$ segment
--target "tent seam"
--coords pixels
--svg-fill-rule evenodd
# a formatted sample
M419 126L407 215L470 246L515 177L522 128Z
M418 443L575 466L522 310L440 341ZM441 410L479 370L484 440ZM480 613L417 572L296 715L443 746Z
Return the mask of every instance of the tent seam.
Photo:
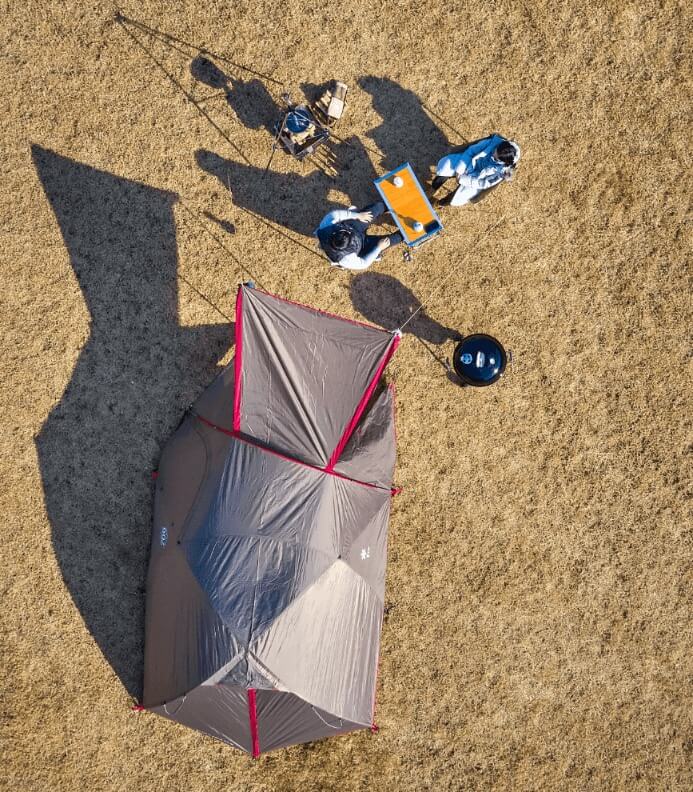
M247 444L288 461L353 483L393 494L396 494L398 488L390 487L388 488L368 482L361 481L347 476L333 469L331 470L324 467L320 467L272 449L245 436L239 431L230 430L215 424L192 410L189 411L191 415L210 427L239 441Z

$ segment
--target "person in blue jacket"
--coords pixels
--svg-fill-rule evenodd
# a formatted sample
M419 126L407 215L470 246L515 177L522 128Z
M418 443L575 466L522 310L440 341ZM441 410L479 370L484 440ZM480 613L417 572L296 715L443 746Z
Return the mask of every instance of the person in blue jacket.
M403 241L402 235L398 232L388 235L370 235L365 232L373 221L385 212L385 205L380 201L357 211L356 206L348 209L330 211L323 219L314 233L317 237L321 248L333 266L353 270L365 270L378 259L384 250Z
M431 184L432 194L451 178L456 177L458 182L458 188L443 199L435 202L438 206L446 205L461 206L467 203L484 191L506 180L510 179L520 159L520 149L517 144L497 134L493 134L469 145L457 153L448 154L439 161L436 167L436 174Z

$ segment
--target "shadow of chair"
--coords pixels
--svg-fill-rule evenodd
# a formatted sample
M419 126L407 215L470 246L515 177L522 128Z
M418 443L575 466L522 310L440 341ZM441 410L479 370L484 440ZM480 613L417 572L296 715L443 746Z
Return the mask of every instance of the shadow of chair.
M357 138L353 138L332 148L339 160L340 173L342 177L337 185L334 179L321 168L313 168L306 174L298 170L285 173L247 165L203 149L196 151L196 159L199 167L217 178L223 186L231 192L234 205L282 226L291 231L307 236L311 236L323 216L338 204L328 196L337 188L348 193L350 203L361 207L372 202L375 194L372 184L376 172ZM281 151L276 156L286 156Z
M232 323L184 327L178 323L177 250L173 208L177 196L73 161L35 145L31 154L43 189L53 211L90 316L90 332L59 403L51 410L35 439L55 555L65 583L84 623L127 690L135 697L140 695L143 666L144 590L152 508L151 471L156 467L161 447L187 406L214 377L217 362L232 343Z

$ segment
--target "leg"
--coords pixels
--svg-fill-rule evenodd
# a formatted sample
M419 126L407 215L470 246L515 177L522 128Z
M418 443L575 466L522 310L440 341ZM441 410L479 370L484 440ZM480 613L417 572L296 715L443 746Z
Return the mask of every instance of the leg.
M403 235L398 231L389 235L366 235L364 241L360 254L362 258L366 258L378 245L383 240L387 240L388 244L387 247L392 247L404 241Z
M450 177L436 175L433 179L431 183L431 189L432 193L434 193L443 186L443 185Z
M474 186L466 186L460 185L457 189L444 199L448 205L457 206L461 206L467 204L481 192L483 192Z

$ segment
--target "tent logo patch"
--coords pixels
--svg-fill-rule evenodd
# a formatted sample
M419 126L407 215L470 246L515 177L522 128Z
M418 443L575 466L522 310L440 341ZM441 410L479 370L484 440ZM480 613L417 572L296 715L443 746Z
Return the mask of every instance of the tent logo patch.
M165 526L160 529L160 543L161 547L166 547L168 540L168 528Z
M370 556L370 548L369 546L361 549L361 560L365 560L369 558Z

